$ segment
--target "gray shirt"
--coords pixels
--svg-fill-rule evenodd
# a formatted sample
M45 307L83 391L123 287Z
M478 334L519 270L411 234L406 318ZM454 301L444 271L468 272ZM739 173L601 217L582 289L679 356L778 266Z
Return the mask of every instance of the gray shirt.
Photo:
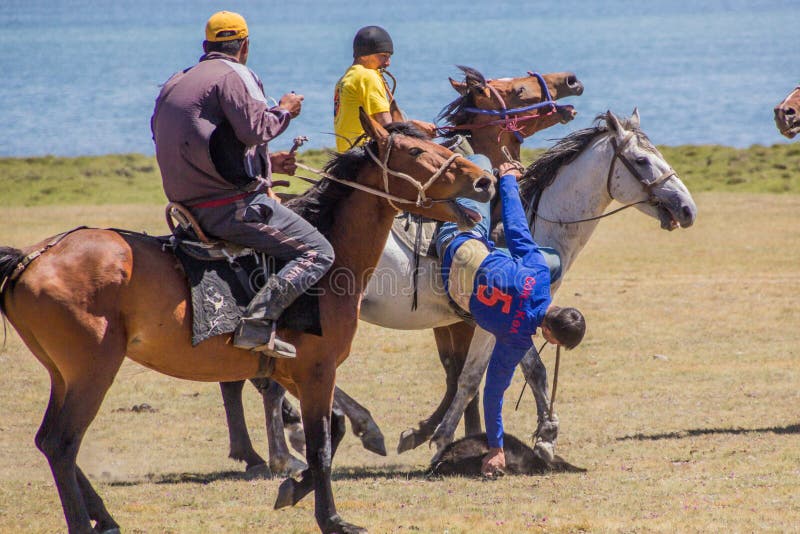
M267 143L285 130L291 119L290 114L282 109L268 107L261 82L255 73L232 57L219 53L213 52L202 57L197 65L173 75L164 85L157 99L151 125L157 158L166 195L169 200L189 204L228 197L243 191L263 190L271 184L271 172Z

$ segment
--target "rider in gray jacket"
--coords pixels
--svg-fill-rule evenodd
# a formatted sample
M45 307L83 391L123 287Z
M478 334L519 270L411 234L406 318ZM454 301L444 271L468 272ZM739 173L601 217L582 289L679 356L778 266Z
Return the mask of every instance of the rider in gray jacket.
M164 85L157 99L151 125L165 192L169 200L182 203L189 208L205 232L215 237L255 249L287 263L276 275L270 276L250 304L234 336L234 346L265 352L272 356L294 357L294 347L275 338L275 324L282 312L299 296L319 280L333 264L334 253L330 244L312 225L281 204L272 191L271 171L293 174L296 168L294 156L288 152L268 153L268 142L282 133L292 119L300 113L303 97L293 93L285 94L274 108L268 106L260 79L245 66L249 49L248 29L244 18L235 13L223 11L212 15L206 26L205 54L196 65L173 75Z

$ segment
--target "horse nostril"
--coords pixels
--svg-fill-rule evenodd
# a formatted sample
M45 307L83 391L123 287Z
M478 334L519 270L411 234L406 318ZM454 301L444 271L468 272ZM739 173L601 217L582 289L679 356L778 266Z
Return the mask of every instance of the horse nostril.
M796 114L796 110L793 108L789 108L784 111L784 112L786 116L793 116Z
M577 78L574 74L570 74L566 80L566 84L573 94L578 96L581 95L584 89L583 85Z
M492 184L492 179L485 176L475 182L475 189L479 191L485 191L489 190Z

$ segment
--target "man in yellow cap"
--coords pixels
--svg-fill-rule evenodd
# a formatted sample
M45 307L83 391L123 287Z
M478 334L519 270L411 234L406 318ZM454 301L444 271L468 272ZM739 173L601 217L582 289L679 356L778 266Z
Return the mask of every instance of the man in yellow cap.
M336 84L334 94L334 131L336 135L337 151L342 152L348 150L364 132L359 119L359 108L363 108L370 116L384 126L393 121L390 112L390 102L394 97L388 90L381 74L390 64L393 51L393 42L387 31L379 26L367 26L358 30L353 40L353 63ZM435 124L419 121L411 121L431 138L436 134Z
M275 338L275 325L283 310L324 275L333 263L334 253L330 244L313 226L280 203L272 191L271 172L294 174L296 167L294 156L288 152L268 153L268 142L282 133L301 110L303 96L289 93L282 96L277 106L268 107L261 80L246 65L249 49L248 29L245 19L237 13L222 11L210 16L205 29L204 54L196 65L173 75L164 85L157 99L151 125L165 193L170 201L182 203L189 208L205 232L215 237L255 249L285 262L285 266L275 275L270 276L251 302L234 335L234 346L263 352L276 357L294 357L294 346Z

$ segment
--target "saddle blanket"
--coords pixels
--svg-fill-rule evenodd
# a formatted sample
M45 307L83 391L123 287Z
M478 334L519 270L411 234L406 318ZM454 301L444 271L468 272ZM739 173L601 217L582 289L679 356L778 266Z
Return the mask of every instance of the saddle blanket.
M232 333L236 328L252 297L270 273L277 271L279 267L267 261L267 273L254 254L236 258L232 264L227 259L211 261L197 258L188 253L179 245L173 249L188 278L192 302L192 346L214 336ZM319 301L313 287L309 292L300 296L283 314L278 322L278 326L306 333L322 335L319 313Z

